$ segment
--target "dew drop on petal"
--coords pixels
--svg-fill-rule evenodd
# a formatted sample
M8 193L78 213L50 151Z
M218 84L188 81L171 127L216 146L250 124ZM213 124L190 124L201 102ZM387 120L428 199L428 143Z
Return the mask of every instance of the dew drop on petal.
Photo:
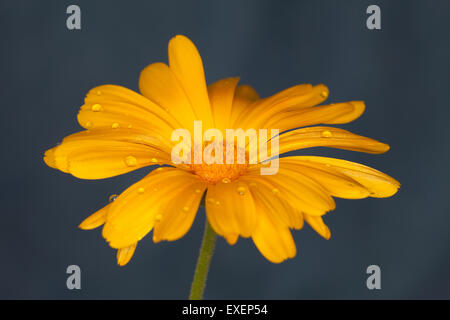
M93 125L91 121L87 121L85 124L85 127L88 128L92 128Z
M331 131L327 130L323 130L325 131L322 131L321 136L325 138L329 138L333 136L332 135Z
M272 191L274 194L278 194L279 192L280 191L276 188L273 188Z
M111 127L111 128L115 129L119 128L119 123L113 123Z
M222 182L226 184L231 182L232 181L228 178L224 178L223 177Z
M328 92L324 90L325 91L323 91L320 93L321 97L325 98L328 97Z
M96 95L100 96L102 93L99 89L97 92L96 90Z
M162 220L162 216L163 215L159 214L155 216L155 221L159 221L158 222Z
M184 212L188 212L190 208L188 206L184 206L183 209Z
M220 201L216 201L215 204L218 206L220 206L221 202L220 204Z
M158 161L158 159L156 158L152 158L151 161L153 163L157 163Z
M240 186L242 187L238 187L236 190L238 194L242 196L243 195L245 195L246 189L247 188Z
M115 201L118 196L117 194L112 194L111 196L110 194L108 201L111 202Z
M102 111L102 106L99 104L93 104L91 108L93 112L98 112Z
M141 188L138 188L138 192L139 194L143 194L145 190L143 187L139 187Z
M206 201L211 204L215 204L215 200L212 198L210 198Z
M131 156L127 156L125 159L125 162L127 166L132 167L136 166L137 164L137 159L135 157Z
M195 193L200 194L201 192L201 190L200 189L196 189L195 192Z
M132 128L132 124L130 124L126 127L131 128Z

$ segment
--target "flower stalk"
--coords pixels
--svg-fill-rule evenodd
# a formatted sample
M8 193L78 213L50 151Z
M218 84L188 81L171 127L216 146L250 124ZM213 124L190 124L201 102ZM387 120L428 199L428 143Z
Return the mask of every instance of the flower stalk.
M205 218L205 226L203 238L197 263L191 288L189 299L192 300L202 300L207 277L210 265L211 260L214 250L217 235L210 225L207 218Z

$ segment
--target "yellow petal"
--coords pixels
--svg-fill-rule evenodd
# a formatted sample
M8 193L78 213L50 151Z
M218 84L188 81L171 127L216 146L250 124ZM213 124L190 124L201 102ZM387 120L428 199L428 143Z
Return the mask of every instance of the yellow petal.
M303 165L321 169L323 171L327 171L333 173L338 173L347 177L355 181L369 192L370 197L374 197L378 198L389 197L395 194L400 186L399 182L393 178L379 171L364 165L344 160L325 157L311 156L301 156L297 157L289 157L282 161L297 163L301 163Z
M242 115L238 120L243 124L244 128L264 128L266 123L275 116L283 112L293 110L298 110L304 108L311 107L324 101L328 96L328 88L323 85L312 86L308 84L303 84L292 87L285 90L270 97L257 101L255 106L251 112Z
M85 230L89 230L94 229L102 225L106 222L106 218L110 205L109 203L108 205L91 215L82 222L79 226L79 228Z
M141 73L139 81L139 87L142 94L156 104L167 110L176 118L183 128L190 130L193 134L193 127L196 117L192 106L187 96L173 72L165 63L155 63L146 67Z
M365 187L350 177L345 175L322 164L313 163L309 161L303 161L295 157L280 158L280 166L286 170L290 171L299 172L312 179L321 185L333 196L348 199L359 199L368 197L370 193Z
M242 176L241 181L245 181L249 187L253 196L255 202L257 202L263 207L266 212L268 217L275 225L283 227L287 226L290 228L301 229L303 226L303 217L301 211L295 208L288 202L286 197L283 196L276 187L263 177L256 179L252 175Z
M236 88L235 92L235 96L233 102L231 114L231 118L230 122L231 124L231 128L240 128L241 126L236 121L240 115L244 112L249 112L250 110L248 109L251 104L256 101L260 98L258 94L255 89L248 85L241 85Z
M78 120L81 126L87 129L104 128L110 128L117 125L122 128L127 128L132 127L144 129L151 129L159 134L169 140L173 129L180 127L179 122L169 113L164 109L143 96L133 91L123 87L114 85L102 85L89 91L85 99L85 103L82 107L78 116Z
M137 246L137 243L135 243L131 245L117 250L117 261L118 265L123 266L127 264L131 259L134 254L135 250Z
M147 166L152 165L166 163L170 163L169 155L163 152L145 145L141 144L122 141L94 139L87 133L85 139L72 138L70 137L60 145L52 149L48 150L45 154L44 159L47 164L64 172L69 173L81 179L101 179L119 175L128 172Z
M328 240L330 239L331 235L331 233L329 229L325 224L323 221L322 217L318 216L313 216L305 214L304 217L306 222L320 235L324 238Z
M376 154L383 153L389 150L389 146L373 139L357 135L342 129L331 127L311 127L294 130L284 133L279 136L279 152L280 154L299 149L314 147L328 147Z
M213 120L208 95L203 66L202 60L198 51L194 44L186 37L181 35L177 35L170 40L168 49L169 61L169 65L176 77L179 81L190 101L197 118L202 120L204 130L206 130L213 127Z
M364 101L349 101L351 102L339 103L333 104L332 106L336 107L342 105L346 105L350 104L353 108L352 112L347 113L339 117L335 117L334 119L329 120L324 124L344 124L352 121L358 118L363 114L365 110L365 106Z
M197 212L202 197L206 187L205 183L200 180L193 179L192 183L185 185L171 196L172 201L166 202L166 204L159 209L163 212L161 220L157 222L154 229L153 238L154 242L158 242L163 240L174 241L184 236L188 232L191 227Z
M239 78L237 77L235 78L228 78L220 80L208 86L208 92L215 124L215 128L221 130L225 133L225 129L231 129L231 122L230 124L232 105L233 107L233 100L235 95L235 91Z
M282 167L280 167L278 173L275 175L260 176L260 173L258 169L251 169L247 172L248 176L252 176L252 179L258 183L273 187L272 192L275 195L285 198L291 207L299 211L314 215L322 215L335 208L335 203L329 192L316 182L299 172L289 171Z
M232 182L230 183L219 183L208 187L206 198L206 211L208 219L213 229L220 235L224 236L230 244L234 244L237 239L237 234L246 237L250 237L254 228L256 219L256 214L252 195L246 183L240 182Z
M264 126L268 128L274 128L279 129L280 132L296 128L323 123L326 124L341 124L350 122L361 116L365 108L363 101L351 101L353 102L340 103L329 105L317 106L291 111L283 112L273 116Z
M158 168L152 172L140 181L134 184L117 197L112 204L107 216L107 220L102 232L103 236L113 248L122 248L131 245L144 237L147 233L151 231L156 223L165 219L168 213L161 210L167 206L169 202L174 201L185 188L186 186L190 187L194 183L198 182L198 177L179 169L171 168Z
M67 142L80 141L103 140L119 141L124 142L147 146L152 149L161 151L167 154L170 154L174 144L169 140L169 141L150 128L143 130L135 128L129 128L119 127L114 129L110 128L106 128L90 130L87 130L72 134L63 139L63 143Z
M282 227L272 222L265 210L269 208L262 206L258 201L256 204L258 213L256 226L252 234L252 239L258 249L265 258L274 263L280 263L283 261L296 255L296 246L288 227Z

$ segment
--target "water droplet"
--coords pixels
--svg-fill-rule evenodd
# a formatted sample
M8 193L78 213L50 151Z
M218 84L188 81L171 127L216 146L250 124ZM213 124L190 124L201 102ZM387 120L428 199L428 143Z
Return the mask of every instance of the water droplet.
M100 96L102 93L99 89L97 92L96 90L96 95Z
M276 188L273 188L272 191L274 194L278 194L279 192L280 191Z
M183 210L184 212L188 212L190 208L188 206L184 206L186 207L183 207Z
M200 189L196 189L195 192L195 193L200 194L201 192L201 190Z
M245 195L246 189L247 188L240 186L242 187L239 187L236 189L239 195Z
M119 123L113 123L111 127L114 129L120 128L119 127Z
M145 190L143 187L139 187L141 188L138 188L138 192L139 194L143 194Z
M232 181L228 178L223 178L222 181L223 183L227 184L231 182Z
M132 167L136 166L137 164L137 159L135 157L131 156L127 156L125 159L125 162L127 166Z
M220 206L221 202L220 204L220 201L216 201L215 205L216 204L218 206Z
M210 198L206 201L211 204L215 204L215 200L212 198Z
M328 91L325 90L320 93L321 97L325 98L328 97Z
M132 128L132 124L130 124L129 123L128 128Z
M152 157L151 162L156 163L158 162L158 159L157 158L153 158Z
M93 104L91 108L93 112L98 112L102 111L102 106L99 104Z
M113 194L109 197L108 201L111 202L115 201L118 196L117 194Z
M162 216L163 215L159 214L155 216L155 221L159 222L160 221L162 220Z
M85 127L88 128L92 128L93 125L91 121L87 121L85 124Z
M328 130L323 130L325 131L322 131L321 135L323 136L321 137L328 138L332 137L332 132Z

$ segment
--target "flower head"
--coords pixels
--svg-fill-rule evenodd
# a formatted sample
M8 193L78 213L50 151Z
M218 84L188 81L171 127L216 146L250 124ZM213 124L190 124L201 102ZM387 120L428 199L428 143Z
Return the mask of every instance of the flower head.
M152 230L154 242L178 240L190 229L204 194L207 218L213 229L231 244L235 244L239 236L252 239L259 250L268 260L277 263L296 255L296 247L289 229L301 229L305 221L324 238L330 238L330 232L321 217L336 207L333 197L356 199L371 197L389 197L396 193L400 183L387 175L363 165L339 159L314 156L292 156L280 157L276 174L262 175L261 168L267 167L269 158L299 149L314 147L329 147L376 154L385 152L390 148L386 144L327 125L348 123L361 115L365 108L362 100L325 105L319 105L327 99L329 92L327 86L303 84L295 86L263 99L249 85L238 85L239 78L227 78L207 86L201 58L194 44L185 36L175 36L169 43L169 64L159 63L151 64L142 71L139 81L140 94L120 86L105 85L94 88L87 95L78 115L78 121L85 130L66 137L61 144L47 151L44 158L47 165L82 179L101 179L115 176L148 166L159 166L140 181L129 187L114 200L82 222L79 228L92 229L103 225L103 236L112 248L118 249L117 260L120 265L126 264L131 258L139 241ZM206 142L195 141L195 124L200 120L203 130L215 128L225 136L227 129L258 130L277 130L279 134L267 136L265 140L259 136L259 140L279 147L277 151L264 158L257 153L256 161L252 161L250 141L228 147L229 141L224 145L213 139ZM172 152L179 141L174 141L173 132L181 127L193 134L186 143L192 151L188 158L193 159L197 147L201 155L206 149L217 159L233 158L233 163L224 161L174 162ZM236 162L240 150L244 156L244 162Z

